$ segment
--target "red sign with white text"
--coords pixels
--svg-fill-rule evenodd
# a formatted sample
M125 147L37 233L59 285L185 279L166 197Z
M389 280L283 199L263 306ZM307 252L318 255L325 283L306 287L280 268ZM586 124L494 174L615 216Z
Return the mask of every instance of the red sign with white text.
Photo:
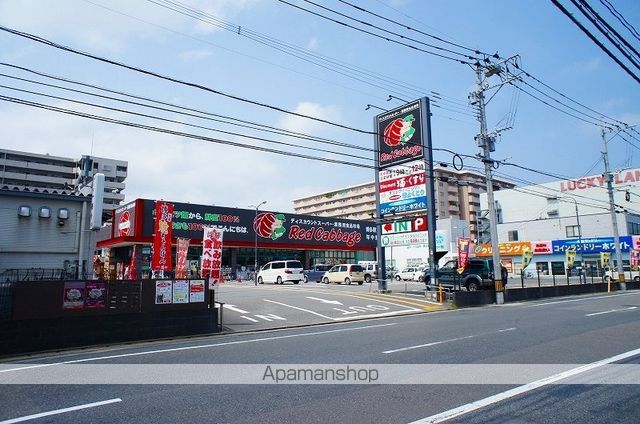
M216 284L223 281L221 272L222 262L223 236L223 231L212 227L204 227L203 242L203 251L201 261L201 269L202 277L210 279L211 284Z
M153 270L168 271L172 270L172 255L171 251L172 233L172 227L174 206L166 202L156 202L155 229L153 249L152 263L151 267Z
M175 278L186 278L187 259L187 255L190 242L190 239L178 238L177 241L176 266L175 271Z
M124 236L128 236L130 231L131 226L130 211L126 211L121 214L118 225L118 228L119 236L123 237Z

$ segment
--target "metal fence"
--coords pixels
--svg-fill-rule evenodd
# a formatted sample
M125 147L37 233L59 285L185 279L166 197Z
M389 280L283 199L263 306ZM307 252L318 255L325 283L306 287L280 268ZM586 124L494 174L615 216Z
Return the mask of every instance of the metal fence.
M0 281L0 320L6 320L12 318L13 289L16 283L17 282L4 282Z
M83 271L79 276L77 271L72 271L61 268L31 268L29 269L7 269L0 272L0 282L34 281L53 280L63 280L80 278L84 279L92 277Z

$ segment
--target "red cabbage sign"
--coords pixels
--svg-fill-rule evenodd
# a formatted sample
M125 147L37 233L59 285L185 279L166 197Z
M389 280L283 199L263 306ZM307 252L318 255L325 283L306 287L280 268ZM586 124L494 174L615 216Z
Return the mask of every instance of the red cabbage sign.
M174 206L166 202L156 202L155 231L153 248L152 269L163 271L168 271L172 270L171 246L172 236L172 226Z
M223 231L212 227L204 227L203 242L203 251L201 261L201 273L204 278L209 278L212 285L223 281L221 273L222 263Z
M282 236L286 231L284 227L285 216L282 214L276 214L269 212L265 212L258 214L254 220L253 227L259 237L275 240Z
M378 138L377 145L379 153L379 162L381 168L389 165L402 163L414 159L422 158L424 156L421 129L421 118L420 101L416 101L403 106L380 115L376 116Z

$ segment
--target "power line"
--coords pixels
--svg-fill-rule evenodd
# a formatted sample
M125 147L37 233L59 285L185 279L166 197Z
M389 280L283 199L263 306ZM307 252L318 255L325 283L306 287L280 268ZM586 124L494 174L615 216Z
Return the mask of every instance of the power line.
M444 43L466 50L470 51L476 55L480 55L491 56L491 54L487 53L450 41L444 39L438 36L416 29L379 14L373 12L362 7L356 5L344 0L337 0L340 2L347 5L352 7L360 11L374 16L388 22L392 23L410 31L413 31L431 38ZM499 55L495 54L494 58L499 59Z
M273 110L283 113L323 123L340 128L364 134L374 135L373 132L360 129L337 123L327 120L287 110L283 108L256 101L220 91L200 84L189 82L138 67L102 57L53 42L44 38L28 33L16 30L0 25L0 30L58 49L106 63L119 67L157 78L222 96L238 101Z
M640 83L640 78L636 75L623 63L608 49L586 28L557 0L551 0L552 3L575 24L586 35L603 51L613 60L629 75L637 82Z
M638 52L605 21L600 16L585 0L579 2L575 0L570 0L592 24L617 48L619 52L637 68L640 69L640 65L635 57L634 57L629 53L628 49L631 49L638 56ZM613 33L625 46L629 46L626 49L610 34Z
M619 22L637 39L640 41L640 35L636 29L626 20L622 14L618 12L616 8L607 0L599 0Z
M292 7L306 12L321 18L335 23L356 31L364 33L389 42L407 47L411 49L435 56L463 64L471 65L470 62L427 50L415 46L401 41L395 40L385 36L353 26L345 22L337 20L321 14L283 0L277 0Z

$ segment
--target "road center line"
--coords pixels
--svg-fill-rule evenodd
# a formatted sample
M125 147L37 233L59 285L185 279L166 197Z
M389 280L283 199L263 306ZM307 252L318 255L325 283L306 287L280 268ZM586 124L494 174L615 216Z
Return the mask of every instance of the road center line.
M337 329L286 335L280 336L259 338L255 339L216 343L203 345L187 346L175 348L160 349L156 350L95 357L53 363L39 364L22 367L6 369L0 369L0 373L9 372L68 364L87 362L127 357L148 355L171 352L175 352L216 347L249 343L268 341L300 337L311 336L368 329L384 327L396 325L396 323L385 323L365 326L344 328Z
M623 296L638 295L640 292L632 292L630 293L612 294L601 296L595 296L576 299L563 300L559 301L555 301L542 303L539 303L532 305L525 306L531 308L536 307L558 304L574 302L586 301L593 300L604 299Z
M590 317L600 315L607 314L615 312L620 312L633 310L638 308L635 306L632 307L620 309L614 309L606 311L588 314L584 315L587 317Z
M468 339L486 335L505 332L517 330L513 326L512 328L502 329L495 332L479 334L466 336L444 340L418 345L412 346L396 349L384 351L381 353L386 354L395 353L405 351L421 348L434 346L446 343Z
M119 398L115 398L113 399L97 402L65 408L21 417L16 418L2 421L0 421L0 424L8 424L21 422L35 419L70 412L85 409L101 406L109 404L121 402L122 400Z
M640 349L636 349L618 355L588 364L547 377L483 399L466 404L456 408L433 415L411 423L412 424L440 423L466 414L485 407L533 390L582 373L595 369L604 365L619 361L635 356L640 355Z

